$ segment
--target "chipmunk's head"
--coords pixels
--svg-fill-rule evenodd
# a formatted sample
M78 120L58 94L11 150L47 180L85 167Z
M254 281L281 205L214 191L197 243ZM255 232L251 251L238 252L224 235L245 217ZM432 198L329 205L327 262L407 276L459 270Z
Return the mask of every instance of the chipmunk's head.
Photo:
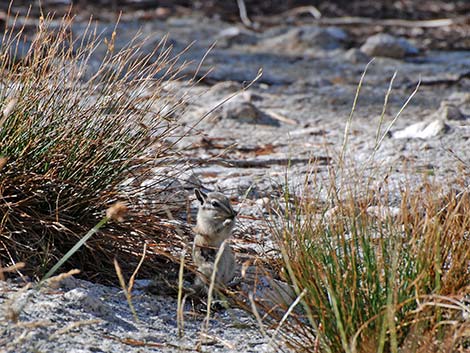
M195 189L195 194L200 204L197 219L197 225L204 233L226 233L228 237L234 225L237 214L232 207L228 198L220 192L215 192L205 193L198 189Z

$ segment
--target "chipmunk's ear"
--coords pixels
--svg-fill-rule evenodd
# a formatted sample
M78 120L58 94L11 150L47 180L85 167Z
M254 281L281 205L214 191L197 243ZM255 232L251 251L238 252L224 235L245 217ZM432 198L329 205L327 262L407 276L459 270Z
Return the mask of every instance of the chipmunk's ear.
M207 197L207 195L199 189L194 189L195 194L197 198L200 202L202 206L204 204Z

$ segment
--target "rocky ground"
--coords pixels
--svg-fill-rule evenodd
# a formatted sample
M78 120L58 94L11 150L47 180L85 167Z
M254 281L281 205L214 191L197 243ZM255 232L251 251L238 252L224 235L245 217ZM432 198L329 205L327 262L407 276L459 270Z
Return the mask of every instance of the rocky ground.
M184 75L201 80L196 84L181 80L166 83L175 100L187 95L187 110L179 119L186 128L207 115L195 128L194 133L179 144L180 152L191 166L189 176L175 187L191 189L196 184L210 190L220 190L231 196L241 215L233 243L236 249L255 244L258 254L269 251L271 244L262 227L262 216L267 198L275 199L286 182L294 192L300 188L314 167L317 177L328 179L327 168L337 163L342 147L345 130L360 78L368 62L375 57L368 67L351 124L347 149L347 162L352 165L390 171L391 179L399 183L407 174L420 179L426 175L451 183L457 169L470 164L470 44L458 51L435 50L428 44L436 41L434 26L428 42L422 40L428 32L427 25L396 24L393 28L374 25L322 25L308 17L278 19L276 24L255 30L196 13L145 21L133 20L124 14L118 31L117 46L124 45L140 27L150 38L149 50L169 32L167 43L173 45L175 54L194 43L179 59L192 61ZM11 315L11 307L24 305L17 323L1 322L0 348L7 352L157 352L194 351L201 340L202 315L186 312L183 338L178 338L175 299L147 294L136 288L133 301L140 321L135 323L122 290L69 278L57 289L45 288L39 293L19 290L22 281L0 283L0 316ZM255 319L237 308L213 313L200 350L207 352L262 352L279 351L269 343L269 335L263 336ZM393 76L394 80L379 135L385 137L377 147L376 138L385 97ZM444 32L458 29L470 36L467 22L439 27ZM100 21L98 31L109 37L115 25ZM388 128L419 83L419 89L394 124ZM76 25L75 31L80 32L86 25ZM205 56L215 42L215 47ZM418 36L408 35L414 31Z
M176 316L177 304L175 298L148 294L141 289L148 284L144 281L137 283L133 295L133 304L140 321L135 321L124 295L120 289L69 278L63 282L59 288L45 288L38 292L33 290L20 290L23 284L1 283L0 290L2 294L0 310L1 316L9 318L17 311L21 313L16 323L6 325L2 323L0 339L1 352L29 353L34 352L184 352L192 351L215 352L239 351L246 352L271 352L277 348L258 332L256 321L239 309L227 309L212 314L206 330L204 321L205 313L186 311L180 337ZM196 346L202 341L199 350Z

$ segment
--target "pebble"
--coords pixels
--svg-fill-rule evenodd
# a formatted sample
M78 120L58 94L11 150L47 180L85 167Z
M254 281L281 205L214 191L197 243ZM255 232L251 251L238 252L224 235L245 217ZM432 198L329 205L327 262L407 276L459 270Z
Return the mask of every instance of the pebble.
M383 33L379 33L368 38L364 44L360 48L361 51L368 55L372 57L386 57L400 59L404 58L407 55L415 55L419 53L418 49L405 39L400 37L395 37L391 35Z
M256 204L261 208L265 209L269 208L270 203L271 205L271 201L268 197L264 197L256 200Z
M81 310L88 311L100 317L106 318L108 320L114 319L114 314L112 309L104 302L97 297L90 294L90 292L83 288L75 288L65 293L63 296L64 301L70 306L80 307Z
M226 28L220 31L217 37L217 41L218 46L224 47L228 47L234 45L255 45L258 41L256 34L250 31L234 26Z
M370 61L371 59L367 54L360 50L356 48L351 48L344 54L344 58L352 63L356 64L359 63L366 63Z
M330 50L342 48L348 37L347 33L341 29L336 27L322 28L316 26L304 25L306 26L297 27L290 29L284 33L274 37L266 39L262 45L268 48L271 48L276 51L288 49L292 51L302 51L310 49Z
M236 119L242 122L249 122L254 123L260 115L260 111L255 105L248 101L233 100L228 102L223 108L222 118Z
M249 101L251 97L246 97L245 95L241 95L236 97L228 102L221 108L221 112L220 117L223 119L232 119L236 120L241 123L258 124L277 126L280 125L279 121L273 118L259 109L256 105Z
M448 130L448 126L444 122L442 119L437 119L430 121L420 122L416 123L409 126L404 129L396 131L392 133L392 138L398 139L402 139L406 138L411 139L413 138L428 139L442 134Z
M210 94L220 96L218 95L223 96L231 94L233 94L242 90L243 86L239 83L235 81L223 81L213 85L210 89Z
M448 97L447 102L451 102L456 105L459 105L466 104L470 103L470 93L466 92L454 92Z
M433 115L434 116L443 120L464 120L467 118L466 117L460 110L456 105L450 103L444 102L443 102L439 108Z

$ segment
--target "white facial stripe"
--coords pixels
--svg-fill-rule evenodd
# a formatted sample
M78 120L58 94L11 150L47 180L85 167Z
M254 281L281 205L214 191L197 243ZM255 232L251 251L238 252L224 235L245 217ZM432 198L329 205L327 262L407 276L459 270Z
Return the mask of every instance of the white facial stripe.
M220 207L226 214L231 215L232 215L235 213L229 203L228 206L226 203L222 202L219 200L214 199L210 201L216 201L219 208Z

